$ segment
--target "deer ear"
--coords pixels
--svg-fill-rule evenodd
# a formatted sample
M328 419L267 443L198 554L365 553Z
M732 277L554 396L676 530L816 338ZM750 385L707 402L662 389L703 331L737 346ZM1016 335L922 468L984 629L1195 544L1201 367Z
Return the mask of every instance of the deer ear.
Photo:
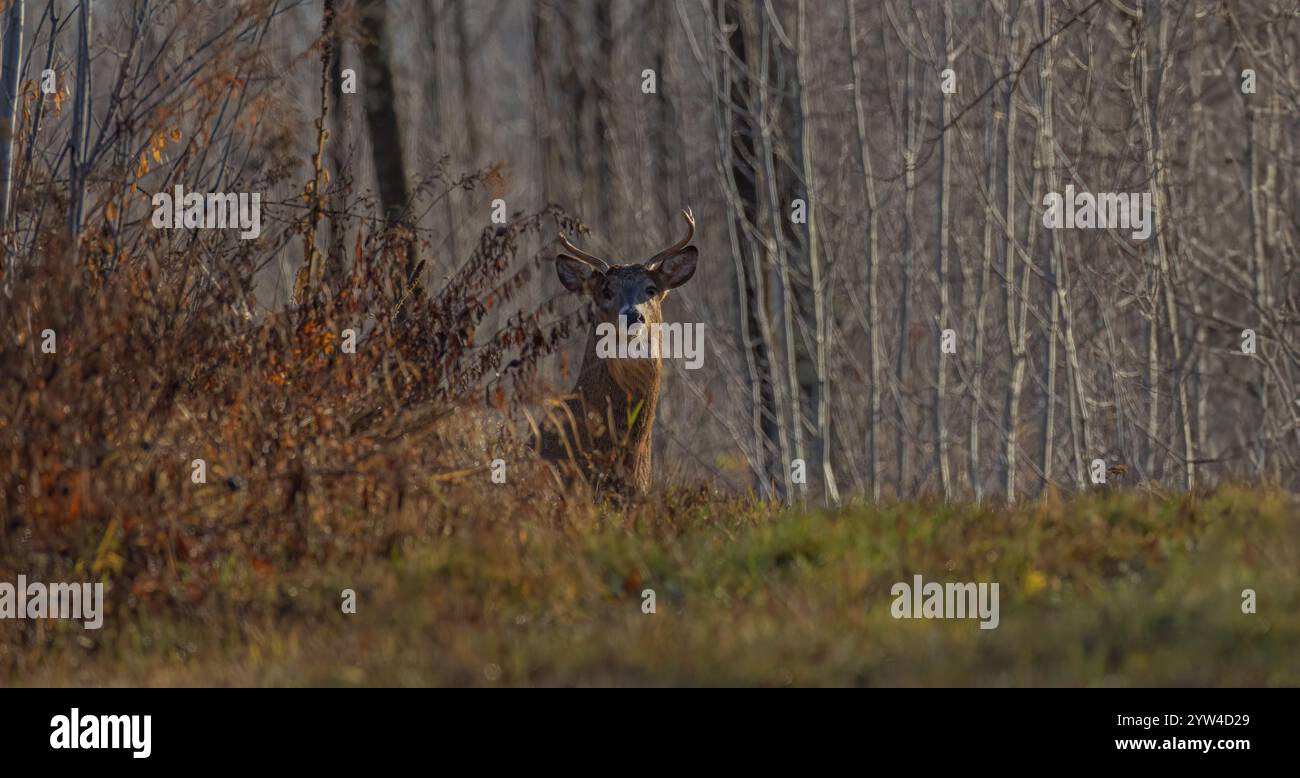
M589 291L599 271L587 263L565 254L559 254L556 258L556 268L558 277L566 289L574 293L581 294Z
M681 251L661 261L653 272L663 289L668 290L681 286L692 278L696 270L698 258L698 249L694 246L689 246Z

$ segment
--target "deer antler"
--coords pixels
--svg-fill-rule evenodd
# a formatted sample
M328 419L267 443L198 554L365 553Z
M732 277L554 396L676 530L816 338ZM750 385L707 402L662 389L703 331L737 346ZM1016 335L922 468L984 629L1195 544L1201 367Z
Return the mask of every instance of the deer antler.
M686 247L694 237L695 227L695 221L691 210L688 206L682 213L688 225L686 234L682 239L645 262L644 266L648 269L654 269L659 263L676 254Z
M563 248L577 258L590 264L603 272L609 271L610 266L605 260L585 252L577 248L567 240L563 234L559 234L559 240Z

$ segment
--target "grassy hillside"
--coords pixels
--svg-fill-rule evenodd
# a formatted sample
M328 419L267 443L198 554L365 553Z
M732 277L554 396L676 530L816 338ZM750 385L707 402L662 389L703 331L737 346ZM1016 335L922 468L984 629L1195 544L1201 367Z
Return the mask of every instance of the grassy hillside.
M452 501L420 519L399 511L388 518L393 541L363 556L275 566L231 557L214 568L178 566L175 582L113 601L104 629L94 634L69 623L0 624L0 684L549 685L553 684L1154 685L1298 685L1300 672L1300 513L1293 497L1261 490L1226 488L1199 498L1162 498L1133 493L1099 493L1008 507L901 504L822 511L779 510L701 493L678 492L621 511L545 502ZM981 631L975 621L894 620L890 587L919 573L928 581L999 581L999 628ZM340 591L357 591L357 614L342 614ZM1258 613L1242 614L1241 591L1256 590ZM644 589L655 589L656 613L641 612Z

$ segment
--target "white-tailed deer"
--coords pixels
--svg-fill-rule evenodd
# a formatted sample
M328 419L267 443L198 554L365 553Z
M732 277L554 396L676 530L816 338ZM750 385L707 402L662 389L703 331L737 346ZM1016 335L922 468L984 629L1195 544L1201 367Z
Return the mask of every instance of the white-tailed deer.
M548 414L549 421L540 438L540 454L548 460L576 465L597 491L608 490L625 494L643 494L651 483L651 438L661 384L662 362L657 348L647 358L599 356L597 328L603 323L626 327L634 339L659 337L657 324L662 323L662 302L669 291L690 281L697 267L698 249L690 245L696 226L690 209L685 210L686 234L681 240L641 264L617 265L582 251L560 235L563 251L556 256L557 273L566 290L590 298L596 312L574 390L559 409Z

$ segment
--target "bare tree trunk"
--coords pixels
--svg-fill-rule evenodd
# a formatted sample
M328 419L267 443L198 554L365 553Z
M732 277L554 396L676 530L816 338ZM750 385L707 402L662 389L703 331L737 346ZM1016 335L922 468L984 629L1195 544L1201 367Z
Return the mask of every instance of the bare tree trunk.
M43 89L37 89L36 102L28 132L23 164L20 171L21 177L16 180L15 184L20 190L29 180L36 147L37 133L42 124L47 96ZM47 45L43 69L53 69L57 36L52 34L47 37ZM57 28L59 16L58 3L54 0L47 0L45 20L49 22L51 29ZM13 214L13 208L9 213Z
M912 275L915 256L913 244L917 154L917 123L913 115L913 98L916 88L915 59L909 47L906 54L906 76L901 100L902 110L902 135L905 139L903 154L905 192L903 222L901 287L899 295L898 331L895 370L896 394L898 409L898 424L896 430L896 487L898 495L911 494L910 453L908 437L911 427L905 395L910 369L910 351L909 340Z
M347 187L353 184L353 139L351 102L342 97L344 40L336 20L331 26L330 78L334 99L331 108L330 162L333 173L333 184L330 189L330 246L325 265L326 283L333 289L340 288L347 273L347 241L349 227L345 214L347 210ZM327 8L334 12L335 0L327 0Z
M743 407L748 413L753 453L746 452L754 479L754 486L765 500L773 495L775 479L767 468L770 461L767 438L765 434L761 387L762 377L756 360L755 333L752 328L752 288L747 260L751 247L748 236L744 234L746 208L738 191L736 174L743 171L745 162L735 159L736 143L742 139L736 135L735 124L739 112L732 98L735 82L731 57L734 29L724 35L720 28L728 24L725 5L720 2L717 9L716 25L709 24L710 39L715 35L719 44L711 62L706 60L689 29L686 36L708 80L711 92L716 144L715 173L725 202L728 245L734 270L733 305L735 346L743 361L747 402Z
M392 70L388 59L392 46L387 27L386 4L381 0L363 0L361 22L363 34L361 54L365 69L365 95L364 104L380 198L386 221L412 228L406 216L411 194L406 174L402 138L396 108L396 96ZM408 240L404 271L405 283L409 286L416 282L419 265L419 243L413 236Z
M0 232L7 232L12 200L12 182L14 166L14 143L18 133L17 122L18 88L21 66L24 28L24 0L13 0L5 18L2 63L0 67Z
M76 92L71 140L71 163L70 203L68 217L68 233L74 255L79 252L79 237L84 211L85 181L89 159L91 92L92 85L89 47L93 15L92 0L82 0L78 7L78 31L76 61Z
M1018 460L1019 450L1019 434L1020 406L1026 374L1028 370L1028 322L1030 307L1030 287L1034 272L1031 254L1021 252L1017 245L1014 250L1020 255L1025 265L1019 277L1020 286L1016 296L1018 301L1018 315L1012 349L1014 355L1011 382L1009 389L1008 430L1015 430L1008 433L1009 447L1012 457ZM1036 165L1031 176L1030 197L1026 203L1026 235L1024 245L1028 247L1037 246L1039 219L1035 218L1033 204L1042 202L1041 189L1043 179L1041 167ZM1009 492L1008 501L1014 501L1013 493Z
M1058 243L1055 247L1056 268L1060 275L1056 279L1059 302L1064 323L1064 342L1066 350L1067 380L1070 386L1071 429L1072 433L1075 483L1077 488L1082 489L1086 486L1084 451L1092 451L1090 414L1083 376L1075 340L1070 299L1068 295L1069 284L1069 269L1061 255L1062 249Z
M424 113L421 118L419 140L424 148L436 158L451 154L455 147L448 116L460 115L461 125L467 127L473 124L476 110L456 111L452 88L448 86L447 48L448 26L445 21L449 9L460 23L464 4L457 1L435 5L434 0L426 0L421 7L424 33L421 37L427 48L426 68L421 75ZM450 193L441 199L447 237L446 253L453 257L459 257L459 225L455 211L455 197ZM457 65L463 73L466 63L458 58ZM468 192L456 192L457 196L468 195Z
M1048 344L1043 380L1045 389L1040 464L1043 489L1051 486L1054 455L1057 362L1060 310L1058 287L1059 280L1059 245L1051 229L1043 231L1050 268L1044 284L1045 301L1049 309ZM1055 41L1047 43L1039 52L1042 59L1040 71L1041 96L1039 126L1039 162L1046 170L1048 192L1059 192L1059 188L1053 130L1053 54ZM1052 12L1048 0L1039 0L1042 39L1048 39L1052 32Z
M1181 343L1178 309L1174 288L1175 279L1168 247L1169 238L1165 226L1167 219L1165 197L1167 172L1159 122L1159 109L1163 90L1169 21L1155 0L1147 0L1147 7L1158 20L1153 64L1148 62L1148 48L1145 25L1138 27L1142 36L1139 80L1142 102L1139 107L1146 147L1146 162L1150 180L1152 213L1148 215L1152 225L1154 256L1159 283L1156 288L1163 298L1176 371L1171 374L1177 390L1179 424L1183 451L1184 488L1190 492L1195 486L1195 461ZM1149 416L1151 440L1159 440L1155 425L1155 399L1158 394L1153 370L1152 381L1152 410ZM1153 311L1152 321L1153 333L1151 344L1158 344L1158 315ZM1139 20L1145 22L1145 14L1139 11Z
M1041 452L1040 456L1041 488L1046 489L1052 484L1055 432L1056 386L1060 312L1059 307L1059 299L1056 294L1057 277L1054 268L1049 268L1049 274L1044 285L1045 302L1049 310L1049 319L1047 335L1047 352L1044 367L1044 404L1043 423L1041 433ZM1049 243L1048 252L1052 252L1050 230L1046 239Z
M453 14L456 39L456 50L460 81L461 105L470 106L476 98L474 87L473 59L474 51L470 45L470 34L467 10L468 0L455 0L453 7ZM470 164L475 167L483 163L479 157L481 145L477 118L480 112L467 110L462 113Z
M862 77L857 38L854 0L845 0L852 75L858 156L867 197L868 215L867 278L869 393L866 436L872 498L879 501L881 494L881 469L878 451L877 430L881 418L880 363L878 284L879 275L878 228L878 206L867 133L864 102L862 98Z
M1279 185L1279 158L1294 160L1294 157L1283 157L1280 129L1283 113L1281 89L1270 89L1263 130L1264 145L1262 198L1264 207L1265 257L1286 257L1282 262L1289 263L1296 250L1287 251L1281 246L1280 203L1282 191ZM1277 353L1276 341L1289 336L1269 325L1270 335L1257 347L1261 357L1270 368L1263 373L1260 388L1262 415L1268 419L1275 391L1279 411L1288 407L1297 408L1295 391L1289 391L1284 379L1272 365ZM1256 305L1267 314L1263 318L1265 322L1272 320L1277 310L1273 283L1266 265L1263 269ZM1267 51L1273 53L1275 62L1286 62L1276 23L1259 24L1259 39L1268 41ZM1289 468L1284 463L1285 452L1279 447L1280 441L1270 441L1269 447L1275 450L1269 458L1272 463L1272 478L1277 483L1283 470ZM1294 105L1297 92L1293 86L1289 91ZM1291 278L1284 273L1273 278ZM1282 66L1274 65L1279 72Z
M1091 413L1076 342L1071 297L1070 267L1067 262L1063 235L1054 235L1052 259L1055 263L1055 280L1064 326L1063 339L1066 351L1067 382L1070 386L1070 419L1074 466L1075 488L1085 489L1087 481L1085 471L1086 452L1093 452ZM1085 80L1083 91L1083 104L1086 108L1090 99L1095 79L1092 69L1094 50L1092 26L1088 25L1086 33ZM1056 140L1052 138L1052 166L1049 171L1053 174L1052 191L1059 192L1060 178L1057 167ZM1091 124L1086 122L1080 133L1080 149L1076 157L1082 158Z
M949 257L948 252L949 240L951 157L948 141L949 133L945 130L940 137L938 150L940 169L937 268L939 299L939 329L941 333L949 324L949 291L948 287ZM936 381L934 408L934 423L935 431L934 452L944 500L951 500L953 495L947 452L948 446L948 431L944 408L947 374L947 358L942 352L935 355ZM944 47L946 68L953 68L955 63L953 20L950 0L945 0L942 9L944 29ZM951 120L951 104L948 95L941 93L943 127L947 128Z
M758 408L764 455L762 465L766 473L765 494L775 490L776 497L783 500L790 494L789 448L782 411L778 403L779 379L772 353L773 334L766 308L766 289L762 259L763 251L757 231L760 210L759 127L752 107L759 103L754 94L757 87L748 75L760 70L755 53L758 37L753 7L732 0L723 0L720 26L726 29L730 60L724 59L729 107L731 179L740 206L735 229L742 247L743 300L747 302L746 326L750 339L749 347L758 379Z
M560 191L564 168L557 137L552 109L553 98L552 91L557 77L554 68L554 11L548 0L534 0L532 14L533 115L539 147L541 193L543 201L549 204L567 200L567 192Z
M820 277L817 224L817 212L813 189L808 129L805 122L807 93L804 88L799 36L802 32L800 6L793 3L794 17L782 20L771 5L764 15L764 57L769 59L764 82L763 140L769 185L772 232L775 238L787 380L794 457L808 462L811 438L811 468L814 473L823 474L825 465L818 441L819 389L817 362L818 305L808 299L814 273ZM804 203L804 224L796 223L792 209L797 200ZM806 498L807 484L802 482L794 485L799 498ZM768 93L776 94L776 100L768 100Z
M796 66L799 113L790 120L798 122L801 145L802 172L807 201L806 251L813 305L812 324L815 331L815 386L812 391L815 417L814 457L822 481L823 499L831 503L839 503L839 494L830 453L831 439L831 416L830 383L827 355L827 312L817 216L818 191L816 186L808 79L809 63L808 25L805 0L798 0L798 37Z
M1005 403L1004 463L1004 492L1008 502L1015 502L1020 392L1025 368L1025 356L1017 335L1015 196L1017 107L1014 93L1017 86L1011 75L1018 56L1013 37L1016 21L1008 14L1002 21L1002 35L1006 48L1004 63L1005 94L1004 101L1004 112L1007 117L1005 133L1005 169L1003 178L1005 235L1004 248L1004 299L1009 353L1012 359Z
M971 406L968 435L969 463L969 476L976 501L982 500L984 495L982 476L980 421L984 406L983 383L985 368L986 324L986 308L985 301L995 256L994 233L995 224L993 198L996 185L1000 146L998 132L999 112L996 100L989 99L989 113L985 133L986 166L985 171L985 203L980 275L978 285L975 315L975 350L971 388ZM996 78L994 61L989 60L990 78Z
M1257 113L1253 100L1247 97L1245 101L1246 162L1247 166L1250 220L1250 269L1252 301L1258 311L1267 310L1266 241L1267 230L1263 186L1261 179ZM1269 414L1268 372L1260 363L1257 396L1257 428L1261 433L1255 446L1256 477L1261 477L1268 469L1269 453L1267 444L1263 440L1262 430L1267 429ZM1239 39L1238 73L1252 62L1246 59L1251 50Z
M673 4L654 0L646 0L644 15L654 19L657 33L654 37L654 68L660 97L655 103L655 113L652 140L656 188L659 204L659 218L666 224L672 224L683 202L682 188L685 184L684 177L679 175L674 162L680 162L682 147L674 103L666 89L673 80L669 74L670 61L668 56L671 40Z
M598 2L593 5L595 43L597 50L597 72L604 77L593 78L594 175L586 180L594 180L597 197L597 219L608 229L616 228L614 221L616 217L615 200L616 193L614 168L612 155L614 142L612 122L614 113L613 100L608 85L610 80L614 78L613 70L615 66L615 32L610 3Z
M766 198L766 212L760 212L759 233L763 237L770 287L775 297L771 308L775 310L785 357L785 376L780 375L782 365L779 356L772 360L773 388L778 416L778 432L784 453L781 458L789 496L806 497L806 483L795 484L790 475L792 459L807 460L803 443L804 425L797 370L798 360L794 329L796 324L795 295L790 274L789 226L790 222L789 203L794 194L789 177L779 174L774 122L777 109L772 103L772 74L780 65L779 42L774 43L773 20L769 18L767 6L751 8L750 24L758 54L749 71L753 104L757 104L756 121L758 163L756 167ZM769 300L769 294L760 293L760 299ZM758 279L763 284L763 271L759 270ZM788 406L790 413L789 424L785 412Z
M588 140L588 130L591 118L590 96L588 90L589 80L584 77L584 50L587 40L576 19L561 17L559 21L561 46L559 51L565 56L557 80L556 96L563 95L564 104L559 108L559 128L567 130L568 142L560 148L565 155L561 176L568 184L564 204L568 208L578 208L584 216L600 211L594 187L585 188L580 185L581 180L592 181L593 157ZM574 13L581 8L575 4L556 3L551 5L551 13ZM581 171L582 177L577 188L573 186L575 171Z
M307 222L302 229L304 260L295 284L294 299L301 305L324 290L326 255L317 247L317 230L323 215L325 203L322 189L327 171L325 160L326 144L328 135L327 122L330 112L331 70L334 56L336 14L334 0L324 0L321 30L321 69L318 97L320 105L315 123L315 148L312 157L312 178L308 185L309 211Z

